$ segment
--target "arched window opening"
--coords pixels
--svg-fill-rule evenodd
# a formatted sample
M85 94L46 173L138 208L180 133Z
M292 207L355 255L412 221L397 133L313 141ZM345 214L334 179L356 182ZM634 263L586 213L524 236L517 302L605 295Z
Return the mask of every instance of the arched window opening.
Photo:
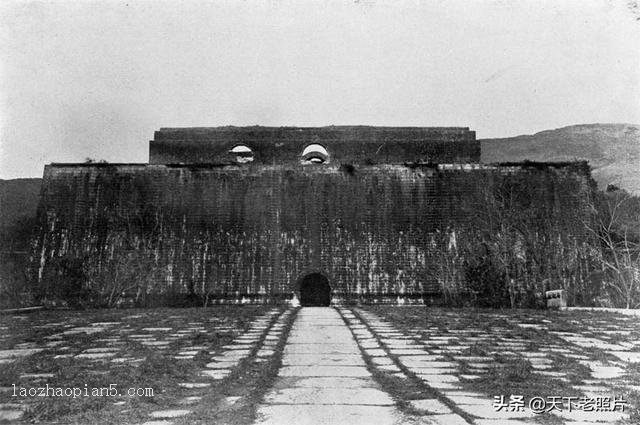
M244 145L237 145L229 151L230 155L235 156L235 161L238 163L248 163L254 161L254 155L252 150L248 147Z
M310 144L303 150L301 160L302 164L323 164L329 162L329 156L328 152L325 147L319 144Z

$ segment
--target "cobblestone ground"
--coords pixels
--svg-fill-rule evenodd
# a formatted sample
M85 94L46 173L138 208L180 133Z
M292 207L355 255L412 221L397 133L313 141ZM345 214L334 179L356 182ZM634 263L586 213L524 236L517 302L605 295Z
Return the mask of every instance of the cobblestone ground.
M71 312L57 315L55 322L48 315L0 316L0 422L45 420L29 411L41 409L37 397L12 397L12 382L21 387L63 386L75 379L111 381L140 369L163 376L173 374L153 403L114 398L97 407L87 403L87 409L96 409L95 423L122 423L156 425L197 423L266 424L473 424L477 425L638 423L637 404L640 387L640 319L612 314L557 312L425 309L416 307L310 308L294 309L262 307L247 311L245 307L216 314L175 309L100 313ZM244 371L261 369L274 371L249 382ZM544 413L535 412L530 401L537 396L545 402ZM45 412L51 418L68 417L59 412ZM219 419L210 419L218 410L228 412ZM68 399L67 407L86 400ZM145 373L140 373L139 382L144 383ZM73 416L79 424L84 416Z

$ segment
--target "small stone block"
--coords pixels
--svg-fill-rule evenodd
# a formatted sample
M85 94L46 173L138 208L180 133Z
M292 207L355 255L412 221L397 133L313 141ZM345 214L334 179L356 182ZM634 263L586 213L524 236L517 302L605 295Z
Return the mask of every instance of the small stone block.
M194 404L200 401L203 398L200 396L188 396L190 397L186 397L180 400L180 404L189 405Z
M434 414L447 414L454 413L444 404L436 399L423 399L421 400L414 400L408 401L411 407L417 410L426 412Z
M18 420L23 417L24 412L21 410L0 410L0 421L4 422L5 421L14 421Z
M178 386L184 388L190 389L205 388L211 386L211 384L209 383L179 383Z
M221 362L213 362L207 363L205 367L209 368L207 369L212 369L227 370L232 367L234 367L239 363L234 361L232 362L227 361L223 361Z
M231 371L225 370L206 370L201 372L201 375L209 377L213 379L223 379L229 375Z
M456 414L440 414L436 415L432 415L422 416L420 421L415 423L417 425L468 425L468 422L460 416Z
M150 416L154 418L175 418L185 416L191 413L191 411L189 410L184 410L177 409L173 410L169 410L155 411L150 413Z
M553 290L545 292L545 297L547 301L547 308L567 308L567 303L566 294L564 290Z

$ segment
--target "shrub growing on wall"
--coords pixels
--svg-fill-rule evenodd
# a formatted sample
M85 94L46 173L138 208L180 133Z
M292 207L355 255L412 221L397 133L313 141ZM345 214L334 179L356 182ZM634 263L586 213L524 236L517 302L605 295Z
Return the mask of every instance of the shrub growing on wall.
M88 301L88 296L89 290L87 290L84 259L71 255L64 255L53 259L49 262L50 266L46 269L46 273L35 288L34 293L37 302L50 306L59 306L60 304L75 308L82 306Z
M510 302L509 293L506 280L506 275L493 261L490 255L483 255L467 258L464 263L464 274L466 283L470 292L473 297L473 305L480 307L489 307L496 308L509 306Z
M552 289L567 289L570 302L588 305L595 302L597 290L590 281L599 253L583 224L592 220L589 209L590 191L571 178L555 173L540 174L525 171L515 175L490 174L478 175L472 190L463 187L460 195L461 203L460 207L466 220L451 220L451 235L455 234L457 248L453 249L446 241L440 244L449 260L462 257L463 277L453 295L451 289L457 286L449 283L443 289L449 303L460 304L459 300L472 295L477 305L497 307L524 307L535 308L544 306L544 291ZM470 181L446 181L447 186L462 187ZM447 271L440 267L439 281L445 282Z
M33 304L32 296L27 285L28 279L26 271L28 265L30 249L30 243L35 225L35 217L24 216L15 220L12 224L0 227L0 308L11 308L29 306Z

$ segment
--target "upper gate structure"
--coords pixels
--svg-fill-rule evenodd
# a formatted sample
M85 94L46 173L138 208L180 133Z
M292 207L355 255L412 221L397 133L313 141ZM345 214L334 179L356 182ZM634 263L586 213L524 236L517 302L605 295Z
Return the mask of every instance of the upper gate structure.
M177 128L165 128L158 130L150 144L149 160L151 164L218 164L236 161L239 147L249 148L253 154L254 162L261 165L284 164L290 165L299 163L305 155L315 151L304 152L309 147L323 150L328 153L326 162L367 165L376 164L399 164L418 161L440 163L476 163L480 161L480 145L475 137L475 133L467 128L451 127L373 127L363 126L299 127L255 127Z
M583 235L577 223L586 215L593 187L587 163L550 163L480 164L480 144L468 127L331 127L270 127L164 128L156 132L149 149L149 164L47 164L39 211L40 231L34 243L31 271L33 286L42 297L60 296L61 286L71 285L70 292L111 305L126 301L141 305L158 298L194 297L209 303L263 302L303 298L306 303L347 302L423 302L446 293L456 281L465 280L471 263L496 247L482 241L500 234L522 261L530 261L528 240L543 235L579 243Z

